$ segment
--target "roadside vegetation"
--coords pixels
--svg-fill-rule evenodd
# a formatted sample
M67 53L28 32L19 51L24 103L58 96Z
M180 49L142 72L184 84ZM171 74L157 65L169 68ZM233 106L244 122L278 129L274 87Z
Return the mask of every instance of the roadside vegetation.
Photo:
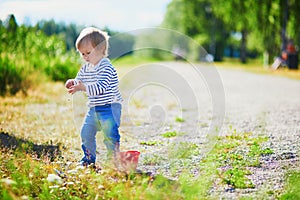
M286 175L287 185L286 183L285 193L281 195L279 199L284 200L295 200L300 199L300 189L299 191L300 185L300 172L298 171L291 171Z
M220 62L215 62L214 64L216 67L233 69L234 70L242 70L247 71L253 73L269 75L283 77L292 78L290 79L300 80L300 70L291 70L286 67L275 70L270 69L269 66L264 66L262 60L263 59L254 59L250 60L245 64L241 63L238 59L227 58Z

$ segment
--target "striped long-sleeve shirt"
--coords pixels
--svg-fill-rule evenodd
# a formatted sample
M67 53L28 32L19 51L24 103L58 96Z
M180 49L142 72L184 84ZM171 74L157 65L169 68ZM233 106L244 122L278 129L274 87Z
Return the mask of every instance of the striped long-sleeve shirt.
M92 66L90 63L86 63L82 66L75 79L75 84L80 80L86 87L86 93L88 97L89 102L88 103L89 107L99 106L123 101L119 89L119 82L116 70L108 58L103 58L96 66Z

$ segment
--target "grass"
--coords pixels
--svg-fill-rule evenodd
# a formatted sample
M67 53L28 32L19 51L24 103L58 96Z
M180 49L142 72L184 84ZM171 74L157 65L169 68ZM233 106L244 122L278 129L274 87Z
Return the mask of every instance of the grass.
M177 122L182 123L186 121L184 119L180 117L176 117L175 120Z
M285 193L281 195L279 199L282 200L296 200L300 199L300 189L299 191L300 185L300 171L291 171L293 172L289 172L286 177L287 177L287 182L285 190Z
M152 156L148 155L150 156L146 156L143 161L143 164L146 165L158 165L162 163L162 162L166 160L162 157L158 155L150 155Z
M240 63L239 59L231 58L223 58L225 59L221 62L213 62L216 67L224 68L228 68L238 70L243 70L248 71L254 73L269 75L284 77L285 77L293 79L300 80L300 69L296 70L290 70L286 68L279 69L274 71L275 70L272 70L268 67L264 67L261 59L249 59L247 63L246 64ZM126 56L113 61L113 64L118 67L119 66L123 66L118 70L122 71L122 69L129 68L135 66L141 65L147 63L147 64L155 62L159 62L162 61L157 59L151 58L146 58L135 56Z
M191 142L181 142L177 144L173 144L170 148L169 157L173 158L186 159L191 158L193 156L197 156L199 153L199 147L198 145Z
M156 62L160 62L161 60L154 58L147 58L133 55L131 56L127 56L123 57L113 60L112 59L112 64L117 67L121 66L127 68L132 68L134 66L145 64L153 63Z
M169 131L167 132L166 132L160 135L163 136L161 137L168 138L175 137L179 134L175 131Z
M51 162L47 157L37 158L34 154L26 153L27 147L21 146L18 150L14 151L2 149L1 155L0 174L2 178L0 186L0 193L3 199L29 198L46 199L95 199L99 198L106 199L211 199L209 191L213 184L221 185L230 185L235 188L250 188L255 187L247 177L251 172L246 168L250 166L259 166L259 157L264 154L273 152L269 149L267 151L259 146L268 139L264 137L258 137L250 133L238 133L235 129L226 136L219 137L219 142L215 147L201 162L195 163L192 160L193 156L198 155L200 151L200 145L189 142L182 142L178 145L170 149L169 156L177 159L171 161L170 173L177 174L177 180L171 180L158 174L155 179L151 180L149 176L143 174L131 176L109 169L103 170L98 173L90 168L78 168L73 162L69 162L71 157L64 154ZM158 156L147 156L142 163L145 165L159 165L166 162L166 158ZM64 177L51 181L49 177L55 176L55 168L64 172ZM198 169L199 175L194 175L190 169ZM151 141L140 144L143 145L157 145ZM177 137L177 133L167 133L168 136ZM56 119L50 118L53 123L57 123ZM69 153L68 149L75 148L70 146L65 149ZM9 105L9 100L6 98L6 105ZM42 124L36 128L42 128ZM25 105L20 104L21 107ZM9 108L7 111L11 112ZM59 129L56 131L63 131Z
M213 159L217 163L218 169L218 176L221 181L221 184L226 184L233 188L239 188L243 189L248 188L254 188L255 186L247 176L251 174L249 170L250 167L260 167L260 157L267 154L271 154L274 152L270 149L262 149L262 145L267 139L266 137L253 135L251 132L245 133L239 133L234 129L231 134L218 138L219 141L214 149L214 154L207 159Z
M150 146L154 146L159 144L163 144L162 143L161 141L141 141L140 144L143 145Z
M290 70L286 68L282 68L277 70L272 70L269 68L264 67L262 61L259 59L251 59L245 64L241 63L238 59L225 58L224 61L220 62L216 62L214 63L216 67L227 68L239 70L243 70L248 71L254 73L269 75L284 77L290 78L293 79L300 80L300 70Z

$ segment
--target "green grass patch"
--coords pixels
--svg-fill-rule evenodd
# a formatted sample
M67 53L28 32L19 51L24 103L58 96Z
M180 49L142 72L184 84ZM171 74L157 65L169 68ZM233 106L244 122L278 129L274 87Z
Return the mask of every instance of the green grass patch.
M249 188L254 188L254 187L253 183L245 176L251 174L251 172L242 168L235 167L227 170L222 174L222 180L227 184L235 187L236 188L244 188L242 189Z
M296 200L300 199L300 189L299 191L300 185L300 172L298 171L294 171L287 174L287 182L284 194L281 195L279 199L282 200Z
M176 116L175 121L181 123L185 122L185 120L183 118L177 117Z
M161 60L153 57L138 56L134 55L129 55L122 57L112 60L112 64L117 67L133 67L139 65L152 63L157 62L161 62Z
M194 155L198 155L199 153L199 146L196 144L189 142L182 142L173 144L169 147L170 151L169 152L169 156L170 158L185 159L189 158Z
M179 134L175 131L168 131L170 132L166 132L162 134L161 135L161 136L167 138L175 137Z
M166 160L166 159L159 155L147 155L143 160L143 164L146 165L158 165L162 163L162 162Z
M213 151L214 153L210 155L211 159L215 160L219 169L217 174L224 184L230 185L231 187L244 189L247 188L251 188L255 187L251 180L246 176L252 173L247 169L250 167L259 167L261 163L260 162L260 158L262 155L271 154L274 152L269 148L265 149L262 148L262 143L267 141L267 137L261 136L255 136L250 132L243 133L239 133L234 129L231 134L224 136L218 138L219 142L218 141Z
M162 142L158 141L141 141L140 144L143 145L150 146L154 146L160 144L162 144Z

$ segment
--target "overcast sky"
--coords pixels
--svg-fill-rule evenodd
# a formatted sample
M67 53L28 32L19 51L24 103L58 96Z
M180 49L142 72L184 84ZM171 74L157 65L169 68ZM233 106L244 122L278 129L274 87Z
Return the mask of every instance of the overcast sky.
M111 29L117 31L130 31L138 28L153 27L159 25L162 21L168 4L172 0L90 0L0 0L0 16L1 20L5 20L8 14L14 14L18 23L18 24L29 23L33 25L38 21L44 19L48 20L53 19L57 22L74 23L87 26L92 25L102 28L106 26Z

